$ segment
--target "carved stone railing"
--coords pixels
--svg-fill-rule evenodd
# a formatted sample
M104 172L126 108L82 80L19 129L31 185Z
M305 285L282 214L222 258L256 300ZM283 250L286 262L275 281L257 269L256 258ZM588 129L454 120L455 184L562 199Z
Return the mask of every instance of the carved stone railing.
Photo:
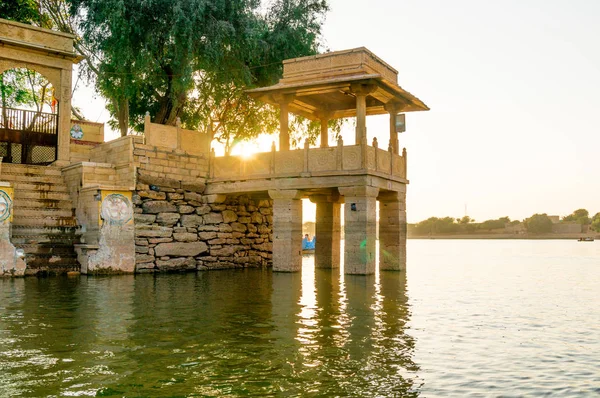
M236 156L215 157L213 152L211 153L209 178L213 181L246 180L250 179L325 176L368 174L398 180L406 179L406 150L402 156L378 148L376 139L371 147L365 144L345 146L340 139L337 146L324 148L309 148L306 144L303 149L278 152L273 148L271 152L256 153L250 157Z

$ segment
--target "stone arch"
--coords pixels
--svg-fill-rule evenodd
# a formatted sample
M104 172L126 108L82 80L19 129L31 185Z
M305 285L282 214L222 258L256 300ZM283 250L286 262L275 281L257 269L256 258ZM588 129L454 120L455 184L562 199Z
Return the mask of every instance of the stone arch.
M56 92L55 96L57 100L60 100L60 73L61 75L60 69L49 68L42 65L33 64L20 61L14 61L4 60L0 59L0 74L1 74L12 69L16 69L21 68L32 70L38 73L48 80Z
M78 57L73 50L73 41L76 36L11 21L0 19L0 45L3 49L0 53L0 72L14 68L25 68L36 71L45 77L52 85L54 89L54 96L58 101L58 129L57 160L67 165L70 157L70 132L72 64L78 61Z

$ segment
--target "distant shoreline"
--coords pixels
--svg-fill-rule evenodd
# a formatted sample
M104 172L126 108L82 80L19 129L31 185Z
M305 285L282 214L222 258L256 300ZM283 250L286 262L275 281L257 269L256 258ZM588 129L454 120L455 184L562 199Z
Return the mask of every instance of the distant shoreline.
M408 239L498 239L529 240L576 240L582 237L591 237L600 240L600 234L555 234L551 233L549 234L447 234L425 235L414 235L412 234L407 236Z

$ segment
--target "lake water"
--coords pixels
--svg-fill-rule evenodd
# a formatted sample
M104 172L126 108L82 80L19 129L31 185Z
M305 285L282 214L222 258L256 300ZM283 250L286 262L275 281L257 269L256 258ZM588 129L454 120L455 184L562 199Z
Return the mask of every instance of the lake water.
M486 240L412 240L408 242L408 273L385 272L374 276L345 276L336 271L314 270L311 257L305 257L302 274L284 274L261 270L218 271L195 274L0 280L0 397L93 396L162 397L212 396L276 396L439 397L600 396L600 242Z

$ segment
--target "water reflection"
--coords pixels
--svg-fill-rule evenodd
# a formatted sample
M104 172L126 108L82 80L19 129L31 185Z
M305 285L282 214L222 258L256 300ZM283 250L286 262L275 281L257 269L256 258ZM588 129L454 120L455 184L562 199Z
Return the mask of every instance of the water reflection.
M311 258L306 258L302 274L272 273L268 270L223 271L180 275L60 278L0 280L0 396L241 396L417 396L421 387L415 383L418 368L412 360L414 342L405 331L408 315L405 274L386 273L378 277L343 276L339 270L315 269Z

